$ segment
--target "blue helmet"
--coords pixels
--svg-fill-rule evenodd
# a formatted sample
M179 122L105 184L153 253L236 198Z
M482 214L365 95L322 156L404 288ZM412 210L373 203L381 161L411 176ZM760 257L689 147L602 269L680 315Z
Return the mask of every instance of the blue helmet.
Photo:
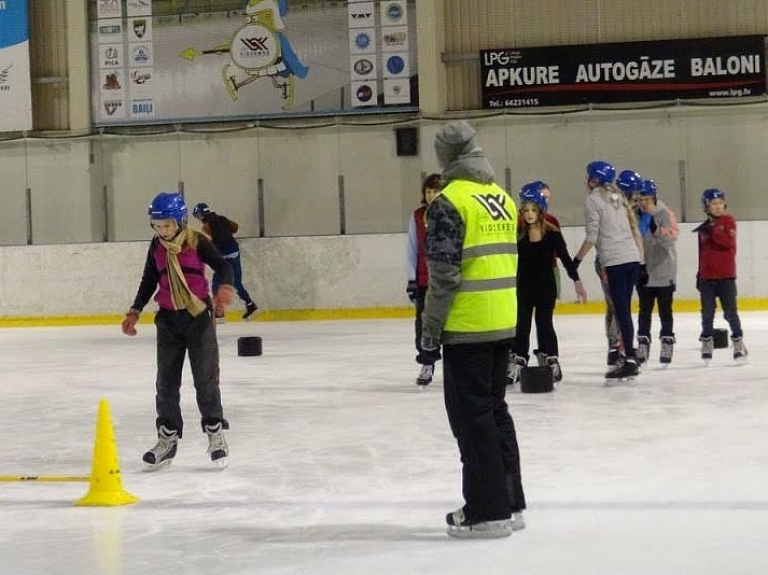
M616 171L613 165L607 162L598 160L590 163L586 166L586 169L588 180L597 180L601 186L602 185L613 182L616 175Z
M640 196L645 196L656 197L657 195L657 189L656 185L654 181L650 179L646 180L642 180L640 184L639 191Z
M642 183L643 179L637 172L630 170L624 170L619 173L615 181L616 186L628 197L632 195L635 192L639 191Z
M210 213L210 209L207 203L199 202L201 203L196 204L193 210L193 216L199 219L204 215Z
M541 181L536 181L525 184L520 190L519 195L521 202L525 203L527 202L536 204L542 213L546 212L548 205L546 197L543 195L542 190L548 188L547 184Z
M148 209L148 213L151 219L155 220L174 219L181 228L186 224L187 216L187 208L183 197L180 193L172 192L161 192L151 202Z
M724 192L718 189L712 188L713 189L708 189L703 192L701 200L702 202L702 206L705 212L708 210L709 204L713 199L720 199L725 200L726 196Z

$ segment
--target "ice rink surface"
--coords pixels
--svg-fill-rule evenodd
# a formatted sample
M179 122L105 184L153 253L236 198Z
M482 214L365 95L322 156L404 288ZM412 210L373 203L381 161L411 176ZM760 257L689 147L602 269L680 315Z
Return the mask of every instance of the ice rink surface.
M651 361L633 385L604 388L605 348L601 316L556 316L564 378L555 393L534 395L511 389L507 395L518 432L528 506L527 529L502 540L460 541L445 535L444 515L461 505L459 456L445 418L440 375L424 393L416 389L412 320L229 323L219 326L223 399L229 423L230 466L221 472L209 463L187 367L182 395L186 426L174 465L157 473L141 472L141 455L154 444L155 326L141 323L138 338L126 338L116 326L0 329L0 391L2 398L0 475L86 475L90 472L99 399L109 400L125 490L141 499L137 504L120 507L73 507L88 489L85 483L0 482L0 572L4 575L77 575L424 574L766 574L768 563L768 312L741 312L750 364L738 367L723 348L707 368L698 357L698 314L676 314L677 343L673 365L661 370L655 341ZM263 336L263 356L238 358L236 338L245 335Z

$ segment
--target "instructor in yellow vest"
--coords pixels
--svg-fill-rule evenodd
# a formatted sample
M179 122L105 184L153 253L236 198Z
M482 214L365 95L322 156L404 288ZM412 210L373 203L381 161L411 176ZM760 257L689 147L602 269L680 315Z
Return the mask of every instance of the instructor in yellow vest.
M446 516L449 535L462 538L482 538L503 537L525 527L522 512L526 507L521 478L518 446L514 424L505 401L507 361L516 324L517 210L512 198L494 182L494 173L482 150L475 141L476 130L465 121L448 123L437 132L435 150L446 184L427 210L426 254L429 271L429 283L424 310L421 347L433 362L442 355L445 403L450 427L458 443L462 464L464 506Z

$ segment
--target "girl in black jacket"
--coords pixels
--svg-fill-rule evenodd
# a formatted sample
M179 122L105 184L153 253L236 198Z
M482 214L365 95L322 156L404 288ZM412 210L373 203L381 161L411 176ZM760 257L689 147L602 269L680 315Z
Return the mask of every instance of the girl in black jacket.
M575 283L577 301L586 302L586 293L577 271L577 267L569 255L565 241L559 229L545 220L547 202L541 191L547 185L542 182L533 182L522 187L520 194L521 204L521 224L518 231L517 324L508 377L510 383L518 382L520 369L528 363L532 319L535 319L538 344L538 349L534 351L540 364L552 368L553 381L561 381L562 375L558 359L559 352L557 336L553 324L553 317L557 293L557 285L551 262L553 254L560 259L568 275Z

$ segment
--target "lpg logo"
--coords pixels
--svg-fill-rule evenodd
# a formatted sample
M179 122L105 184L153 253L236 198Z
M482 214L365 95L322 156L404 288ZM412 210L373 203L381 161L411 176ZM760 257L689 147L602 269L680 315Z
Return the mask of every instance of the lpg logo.
M488 51L483 53L483 64L486 66L505 66L514 64L518 62L521 56L520 52L515 50L501 50L499 51Z

